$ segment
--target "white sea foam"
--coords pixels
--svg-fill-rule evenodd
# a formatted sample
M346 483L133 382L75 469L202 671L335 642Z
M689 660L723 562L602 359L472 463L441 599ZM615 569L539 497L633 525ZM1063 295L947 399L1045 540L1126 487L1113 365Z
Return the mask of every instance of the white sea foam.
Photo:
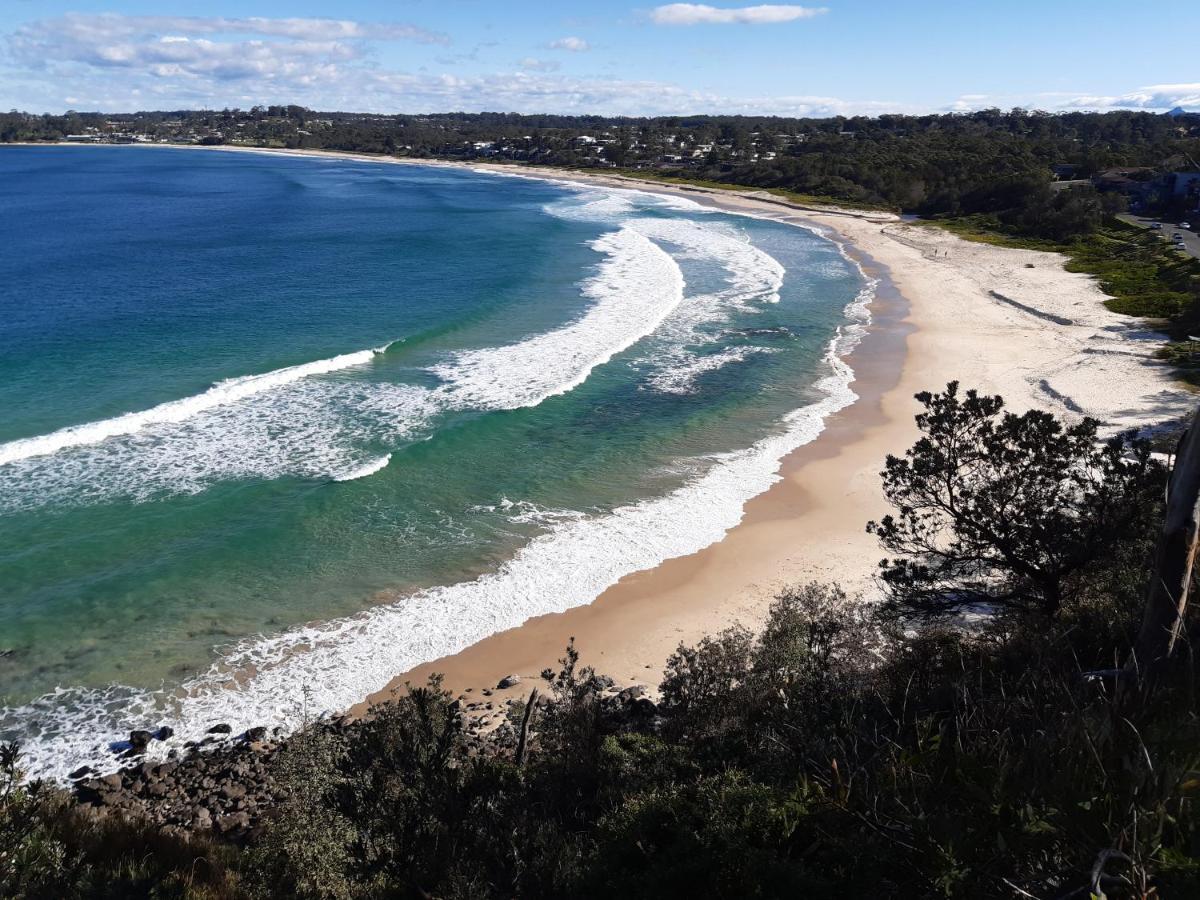
M247 478L270 479L285 477L328 479L362 467L380 455L359 449L383 443L393 445L419 437L440 410L427 388L404 384L304 378L252 397L204 410L181 422L150 425L133 434L115 436L98 443L66 448L50 456L26 458L0 468L0 511L13 512L49 504L68 505L103 501L116 497L144 501L171 494L198 493L219 482Z
M536 405L548 397L564 393L584 382L592 370L656 330L683 299L683 274L673 258L641 233L623 227L594 241L593 248L607 255L596 276L586 281L582 292L593 302L581 318L568 325L509 346L457 353L446 363L432 369L446 383L438 389L438 397L450 406L492 409L510 409Z
M723 288L689 296L657 333L654 350L638 360L637 365L647 372L646 387L664 392L680 394L692 391L697 376L725 365L745 360L756 351L745 347L726 348L713 353L705 349L724 337L721 327L735 314L753 312L765 304L778 303L786 272L784 266L775 258L753 245L746 234L737 228L718 221L710 222L646 217L637 219L632 223L640 232L673 248L684 258L713 262L721 266L726 274Z
M720 222L709 222L678 218L640 217L627 224L652 240L676 245L690 258L715 260L727 270L730 290L729 302L757 301L776 303L787 271L780 262L754 245L742 230Z
M776 353L776 348L749 346L736 346L707 355L681 354L676 358L673 364L658 366L656 371L647 378L646 385L652 389L665 393L676 394L686 394L694 391L696 379L705 374L748 359L752 356Z
M575 202L562 201L546 205L546 212L565 218L619 224L669 248L677 258L714 262L727 272L724 288L687 296L655 332L654 347L635 364L647 372L646 387L669 393L688 393L698 375L721 366L746 359L752 352L745 348L731 348L715 354L696 352L721 338L713 326L726 322L733 313L753 311L757 303L778 303L786 271L779 261L753 244L744 230L721 221L646 215L654 207L690 214L715 212L687 198L621 189L606 189L577 185L580 195Z
M342 475L335 476L334 480L338 482L346 482L356 480L367 477L387 467L393 454L389 453L382 457L371 461Z
M66 448L98 443L112 437L133 434L151 425L180 423L207 410L237 402L257 394L275 389L302 379L369 363L376 354L385 352L389 344L375 349L354 352L256 375L227 379L213 385L203 393L164 403L146 410L128 413L100 421L63 428L49 434L11 441L0 445L0 466L24 459L51 454Z
M172 741L150 745L158 755L187 740L199 739L213 722L228 722L236 732L258 725L278 725L290 731L306 717L342 710L386 686L395 673L460 650L496 632L517 626L532 617L587 604L623 576L702 549L717 541L740 520L744 503L777 481L781 457L818 436L827 416L854 402L853 372L841 357L861 338L874 285L872 281L846 310L853 323L839 330L826 357L830 372L813 387L822 396L785 417L776 432L745 450L712 457L705 470L668 495L558 524L530 542L502 567L473 581L430 589L351 617L242 642L209 670L173 692L146 692L118 686L103 690L60 690L23 707L0 711L0 728L23 740L32 774L60 779L81 763L111 769L114 757L96 735L119 736L130 728L169 725L176 730Z

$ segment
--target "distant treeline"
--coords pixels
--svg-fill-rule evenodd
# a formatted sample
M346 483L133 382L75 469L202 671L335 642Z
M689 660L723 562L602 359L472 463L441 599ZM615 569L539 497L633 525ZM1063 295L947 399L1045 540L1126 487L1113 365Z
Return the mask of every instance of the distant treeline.
M1200 114L1156 114L1144 112L1064 113L989 110L945 115L811 118L708 116L642 118L500 114L375 115L313 111L297 106L269 106L243 110L150 112L116 115L71 112L64 115L0 114L0 142L57 140L71 134L127 132L151 139L339 150L418 157L505 159L549 165L650 169L723 182L782 189L931 216L1005 213L1014 230L1059 239L1088 229L1099 201L1082 191L1066 200L1050 196L1052 172L1082 180L1111 167L1149 167L1165 171L1196 168L1200 152Z

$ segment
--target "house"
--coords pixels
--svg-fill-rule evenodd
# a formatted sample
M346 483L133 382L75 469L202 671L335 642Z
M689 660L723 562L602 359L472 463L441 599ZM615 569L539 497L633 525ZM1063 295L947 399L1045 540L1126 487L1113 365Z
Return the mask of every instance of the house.
M1101 192L1116 192L1125 195L1129 200L1131 208L1140 208L1161 191L1159 180L1154 177L1153 169L1146 167L1109 168L1093 176L1091 180L1094 187ZM1064 184L1058 181L1055 186Z
M1150 183L1153 175L1153 169L1146 167L1133 167L1129 168L1110 168L1099 173L1092 178L1093 185L1099 190L1104 191L1111 190L1125 193L1140 192Z

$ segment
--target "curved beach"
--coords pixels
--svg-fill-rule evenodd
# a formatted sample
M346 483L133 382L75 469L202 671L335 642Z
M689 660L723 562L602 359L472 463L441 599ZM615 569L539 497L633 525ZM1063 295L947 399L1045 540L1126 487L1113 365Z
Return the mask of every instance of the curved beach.
M1144 322L1111 312L1103 304L1107 297L1090 276L1066 272L1062 255L969 242L934 227L901 222L897 217L803 207L767 195L669 186L617 176L592 176L548 170L522 170L523 174L677 194L724 209L824 229L845 242L867 272L881 280L866 337L845 359L855 372L856 403L829 416L819 437L784 458L778 483L746 504L742 522L709 548L624 578L589 605L542 617L404 673L355 711L385 699L406 682L418 683L439 672L451 691L494 686L508 673L531 677L553 664L573 637L584 662L626 684L657 685L667 656L677 647L738 622L757 626L780 588L812 580L835 581L868 602L878 595L873 572L882 552L863 526L888 511L878 478L887 454L904 451L916 438L914 393L942 388L950 380L1002 396L1014 411L1038 407L1068 417L1090 415L1112 430L1153 426L1188 413L1195 397L1153 355L1160 339Z

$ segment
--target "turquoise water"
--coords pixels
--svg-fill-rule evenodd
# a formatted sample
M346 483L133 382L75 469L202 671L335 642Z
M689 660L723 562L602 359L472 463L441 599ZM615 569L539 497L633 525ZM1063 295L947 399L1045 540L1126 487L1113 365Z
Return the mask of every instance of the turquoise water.
M791 225L710 211L683 199L438 168L169 149L73 147L0 150L0 591L0 734L26 741L36 770L56 775L108 752L102 744L133 727L171 723L182 740L213 723L293 725L300 698L320 710L343 708L402 671L534 615L587 602L622 575L707 545L737 521L743 501L769 486L779 456L816 434L823 415L853 399L830 342L851 340L868 284L833 242Z

